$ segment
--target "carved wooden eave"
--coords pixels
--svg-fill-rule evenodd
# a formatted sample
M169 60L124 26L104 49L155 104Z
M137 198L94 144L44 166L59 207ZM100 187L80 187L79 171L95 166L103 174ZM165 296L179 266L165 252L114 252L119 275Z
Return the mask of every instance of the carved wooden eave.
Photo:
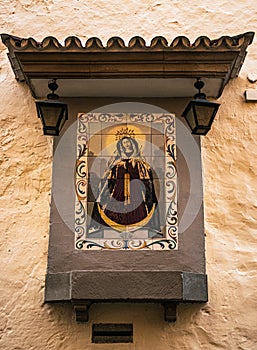
M164 37L155 37L148 46L142 37L132 37L127 46L120 37L111 37L104 46L99 38L89 38L83 46L78 37L68 37L62 45L55 37L46 37L41 43L32 38L25 39L6 34L1 35L2 40L9 50L8 54L16 79L21 82L26 81L29 86L34 97L44 97L47 93L47 80L57 78L59 82L59 95L68 97L89 96L131 96L142 97L146 96L163 97L175 96L179 97L192 96L195 92L193 85L195 78L200 77L206 82L205 93L209 96L216 98L220 96L226 84L238 75L244 61L247 47L251 44L254 36L252 31L232 37L223 36L216 40L212 40L205 36L198 37L194 43L190 43L189 39L183 36L176 37L170 44Z

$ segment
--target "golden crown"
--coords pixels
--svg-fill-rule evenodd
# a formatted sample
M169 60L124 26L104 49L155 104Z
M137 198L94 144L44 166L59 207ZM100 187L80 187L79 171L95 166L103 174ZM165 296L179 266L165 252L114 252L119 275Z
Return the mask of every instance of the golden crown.
M134 129L131 129L127 127L123 127L125 128L122 128L116 132L115 137L116 141L121 139L125 137L128 137L135 138L134 131Z

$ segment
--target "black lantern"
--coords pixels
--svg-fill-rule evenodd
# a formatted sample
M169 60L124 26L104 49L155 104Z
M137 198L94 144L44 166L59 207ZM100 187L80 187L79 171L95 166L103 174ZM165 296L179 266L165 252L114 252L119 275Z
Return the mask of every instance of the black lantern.
M198 89L198 93L194 96L194 100L190 101L182 115L186 120L189 126L192 131L192 134L201 135L206 135L210 129L213 121L217 112L219 108L220 104L208 101L205 94L200 91L204 87L204 83L199 77L193 86Z
M68 109L67 104L62 102L58 101L59 97L55 92L57 90L58 86L55 78L48 83L48 87L52 92L47 95L47 100L41 101L36 101L36 105L38 116L41 120L43 125L43 129L44 135L58 136L65 122L68 118Z

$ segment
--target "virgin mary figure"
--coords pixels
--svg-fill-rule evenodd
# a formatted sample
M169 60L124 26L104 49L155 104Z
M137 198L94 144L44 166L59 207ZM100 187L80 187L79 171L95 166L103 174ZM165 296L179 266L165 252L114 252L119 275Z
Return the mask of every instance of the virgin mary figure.
M111 228L119 232L131 232L143 228L151 231L152 235L161 233L159 215L158 204L155 192L151 167L142 156L137 142L133 137L125 136L118 141L116 147L116 156L112 158L108 165L102 180L100 181L99 192L94 205L91 217L92 218L89 229L89 234L104 229Z

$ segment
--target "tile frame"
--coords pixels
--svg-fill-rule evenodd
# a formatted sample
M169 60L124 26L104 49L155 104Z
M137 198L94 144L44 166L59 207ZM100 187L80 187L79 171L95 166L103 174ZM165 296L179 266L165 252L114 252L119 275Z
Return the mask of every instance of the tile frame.
M108 250L112 251L119 250L178 250L178 229L177 206L177 182L176 159L176 138L175 117L173 114L163 113L159 114L151 113L90 113L84 114L82 113L78 115L77 130L77 154L75 176L76 199L75 202L75 249L82 250ZM99 134L95 123L99 124L99 129L102 134L102 124L117 125L124 123L133 124L148 124L152 128L157 123L158 127L161 122L164 126L165 148L165 176L164 180L166 184L164 191L166 207L165 209L166 215L165 220L166 232L166 236L162 238L134 239L129 233L122 233L120 237L116 239L96 238L86 237L87 213L88 159L88 143L91 136L89 130L94 130L94 134Z

